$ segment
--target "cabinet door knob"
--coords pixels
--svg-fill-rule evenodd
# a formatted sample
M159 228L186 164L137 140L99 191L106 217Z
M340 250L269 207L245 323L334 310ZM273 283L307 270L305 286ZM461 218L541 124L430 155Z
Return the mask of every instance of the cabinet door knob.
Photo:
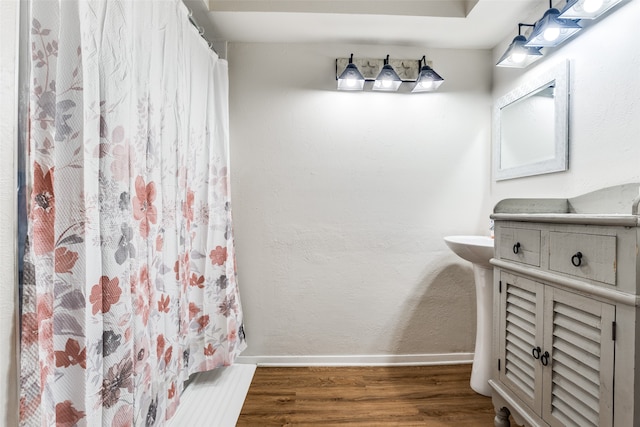
M540 359L541 349L540 347L536 347L532 349L532 354L535 360Z
M518 254L519 252L519 248L520 250L521 244L519 242L515 242L517 243L513 246L513 252L514 254Z
M541 362L543 366L547 366L549 362L549 359L550 355L547 350L540 358Z
M571 261L572 265L576 266L574 267L578 267L581 265L583 254L580 252L578 252L572 256Z

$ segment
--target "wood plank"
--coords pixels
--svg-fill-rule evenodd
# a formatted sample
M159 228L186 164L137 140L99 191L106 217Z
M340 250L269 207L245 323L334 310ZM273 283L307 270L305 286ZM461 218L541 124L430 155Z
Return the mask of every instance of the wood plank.
M490 398L475 393L469 386L471 365L378 367L288 367L284 368L264 367L257 368L238 421L237 426L334 426L347 424L351 426L451 426L484 427L493 425L494 411Z

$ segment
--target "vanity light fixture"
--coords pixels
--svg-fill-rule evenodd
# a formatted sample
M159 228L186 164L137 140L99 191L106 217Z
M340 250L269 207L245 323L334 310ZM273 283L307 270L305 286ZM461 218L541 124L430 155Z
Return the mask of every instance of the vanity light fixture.
M528 47L525 45L527 41L526 37L520 34L522 26L534 27L534 24L528 24L518 23L518 36L515 37L496 65L500 67L525 68L544 55L540 51L541 47Z
M614 6L620 3L622 0L568 0L566 5L558 16L563 19L596 19Z
M424 63L420 69L420 73L417 79L414 87L412 91L414 93L435 91L445 80L429 66L427 65L425 55L418 61L418 65Z
M338 78L338 90L346 90L350 91L363 90L365 81L365 79L358 69L358 68L353 62L353 54L351 54L349 59L349 63L341 74Z
M545 12L543 16L535 25L533 31L525 45L527 47L556 47L581 30L582 28L577 21L570 19L563 19L559 17L560 11L552 7L552 0L549 0L550 8Z
M402 82L401 78L398 75L393 68L389 63L389 55L387 55L382 69L378 75L373 85L373 90L382 91L390 91L394 92L398 90Z
M353 91L371 90L391 92L398 91L404 83L405 89L401 92L411 92L415 93L436 91L445 80L431 68L431 62L426 60L425 56L418 60L412 59L389 59L389 55L384 58L355 58L352 53L350 57L336 58L335 67L335 76L338 90Z

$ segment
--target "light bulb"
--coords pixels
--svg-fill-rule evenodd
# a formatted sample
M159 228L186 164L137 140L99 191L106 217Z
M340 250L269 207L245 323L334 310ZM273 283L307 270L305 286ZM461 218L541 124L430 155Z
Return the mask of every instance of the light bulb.
M392 83L393 82L389 79L385 79L383 80L382 81L382 86L386 88L387 88L391 87Z
M516 52L511 55L511 61L515 63L522 63L526 58L526 54L521 52Z
M600 9L601 8L603 4L603 0L585 0L583 4L584 11L588 13L593 13Z
M433 84L433 81L431 80L422 80L419 84L420 88L424 89L428 89L432 88Z
M545 30L543 36L545 40L549 41L553 41L557 39L560 35L560 28L556 27L550 27Z
M353 77L349 77L346 79L346 83L347 87L354 87L356 84L356 79Z

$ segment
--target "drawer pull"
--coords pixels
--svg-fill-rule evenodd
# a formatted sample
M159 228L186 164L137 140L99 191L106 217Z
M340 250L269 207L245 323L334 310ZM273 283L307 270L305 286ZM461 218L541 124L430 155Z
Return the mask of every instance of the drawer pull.
M536 358L536 360L540 359L541 349L540 347L537 347L532 349L532 354L535 360Z
M581 252L578 252L572 256L571 261L572 265L576 267L578 267L581 265L583 256Z
M513 252L514 254L518 254L519 252L519 250L521 246L520 242L516 242L516 243L513 247Z
M549 359L550 355L547 350L541 357L540 360L543 366L547 366L549 362Z

